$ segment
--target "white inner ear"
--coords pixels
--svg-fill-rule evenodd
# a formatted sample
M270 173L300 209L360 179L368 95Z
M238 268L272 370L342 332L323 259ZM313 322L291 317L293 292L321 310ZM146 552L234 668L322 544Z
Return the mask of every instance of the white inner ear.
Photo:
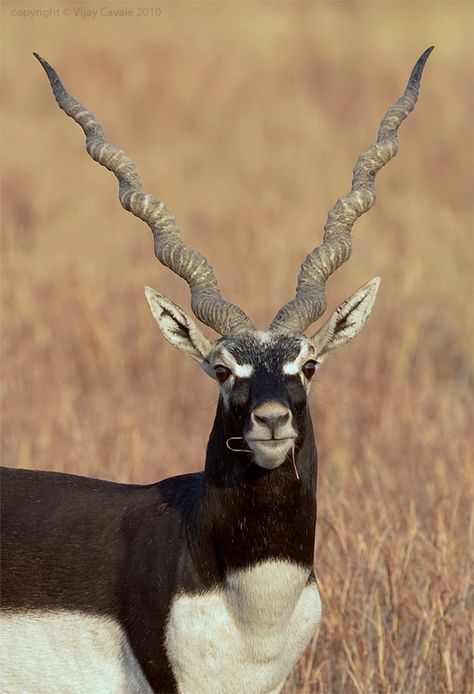
M213 344L200 330L192 319L186 313L170 300L149 287L145 287L145 293L151 312L163 335L174 347L188 354L201 363L213 348Z
M380 277L375 277L358 290L339 306L326 322L311 339L316 353L318 362L322 362L331 351L347 343L360 332L372 310L380 283Z

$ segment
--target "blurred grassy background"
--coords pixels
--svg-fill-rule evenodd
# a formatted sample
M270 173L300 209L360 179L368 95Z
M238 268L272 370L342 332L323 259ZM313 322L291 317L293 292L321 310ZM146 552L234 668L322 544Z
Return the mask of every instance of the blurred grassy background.
M2 463L15 466L66 471L123 481L150 482L168 475L201 468L216 400L215 385L161 339L145 303L142 286L149 284L189 308L187 287L154 260L150 230L119 207L115 178L85 155L82 131L57 108L45 76L30 53L35 49L56 67L68 89L98 116L110 140L124 148L137 163L146 190L159 194L176 214L185 238L207 256L216 269L224 296L241 305L263 328L293 291L299 265L308 250L319 243L328 208L348 189L355 158L374 138L385 108L402 92L414 61L429 44L437 45L424 74L419 104L400 130L400 154L379 176L377 206L355 225L353 258L330 280L328 296L331 308L375 274L383 279L374 314L359 338L325 366L312 390L312 406L320 456L317 566L325 614L321 633L289 680L286 692L472 692L473 606L472 327L472 4L459 2L387 3L104 3L2 3L2 366L3 394ZM101 16L104 9L134 11L129 17ZM96 18L82 19L79 10L98 10ZM161 9L159 16L142 16L147 8ZM21 13L39 10L33 19Z

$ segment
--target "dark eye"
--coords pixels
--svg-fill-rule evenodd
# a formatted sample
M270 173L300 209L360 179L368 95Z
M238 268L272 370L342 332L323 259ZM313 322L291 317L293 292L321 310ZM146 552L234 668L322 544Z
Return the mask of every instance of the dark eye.
M217 379L220 383L224 383L231 375L232 374L231 370L224 366L220 365L216 365L214 368L215 374Z
M311 380L315 372L316 368L316 363L314 360L310 360L303 366L302 371L306 379Z

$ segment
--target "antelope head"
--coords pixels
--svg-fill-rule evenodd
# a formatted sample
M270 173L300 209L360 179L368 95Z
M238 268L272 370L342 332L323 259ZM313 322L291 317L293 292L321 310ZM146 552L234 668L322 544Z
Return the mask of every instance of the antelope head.
M266 331L258 331L244 311L221 296L213 269L204 256L184 243L174 217L159 198L143 191L135 165L125 152L108 142L95 116L66 91L54 69L42 58L35 54L45 70L60 108L81 126L86 136L86 149L93 159L114 173L119 183L119 199L124 208L148 224L153 234L155 254L159 261L187 282L190 289L192 310L197 319L217 332L220 338L213 340L206 336L191 317L168 298L148 287L145 292L152 313L164 337L174 346L200 363L205 372L219 384L223 431L229 448L252 452L254 462L263 469L278 468L304 437L307 418L307 401L311 378L329 354L358 335L372 310L380 281L376 276L342 303L316 332L305 334L309 327L322 316L326 308L325 285L329 276L350 257L351 249L351 230L356 220L373 206L375 201L375 178L378 171L396 155L398 147L397 131L401 123L413 109L417 100L423 69L432 47L424 52L415 65L403 95L389 108L380 125L376 142L360 155L355 165L351 190L337 201L329 212L324 229L323 242L306 256L298 276L295 297L279 309Z

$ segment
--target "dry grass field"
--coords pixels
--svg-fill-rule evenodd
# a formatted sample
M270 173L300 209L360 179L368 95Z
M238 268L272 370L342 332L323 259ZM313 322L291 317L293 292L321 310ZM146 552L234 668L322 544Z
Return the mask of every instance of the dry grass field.
M360 337L326 364L313 386L311 400L320 459L316 565L324 609L322 631L287 682L285 693L474 693L473 658L474 557L472 379L472 4L460 2L183 3L108 3L2 3L2 462L12 466L63 471L146 484L172 474L201 469L216 399L216 385L162 339L147 308L142 289L147 283L189 308L188 288L154 259L149 228L120 209L114 177L86 156L82 132L55 105L45 75L30 53L37 50L56 67L70 91L95 112L111 141L124 147L137 163L145 189L162 196L176 216L186 239L211 259L225 296L241 305L262 328L293 292L298 268L305 254L320 241L327 210L348 188L355 158L373 139L386 106L402 92L414 61L429 44L437 45L425 69L419 104L400 130L400 155L378 176L378 204L355 225L353 258L330 280L328 295L330 309L377 273L383 279L374 313ZM127 8L135 13L127 17L100 16L104 11ZM159 16L139 16L138 8L161 8ZM96 18L79 17L79 9L98 10ZM37 9L34 18L19 13Z

